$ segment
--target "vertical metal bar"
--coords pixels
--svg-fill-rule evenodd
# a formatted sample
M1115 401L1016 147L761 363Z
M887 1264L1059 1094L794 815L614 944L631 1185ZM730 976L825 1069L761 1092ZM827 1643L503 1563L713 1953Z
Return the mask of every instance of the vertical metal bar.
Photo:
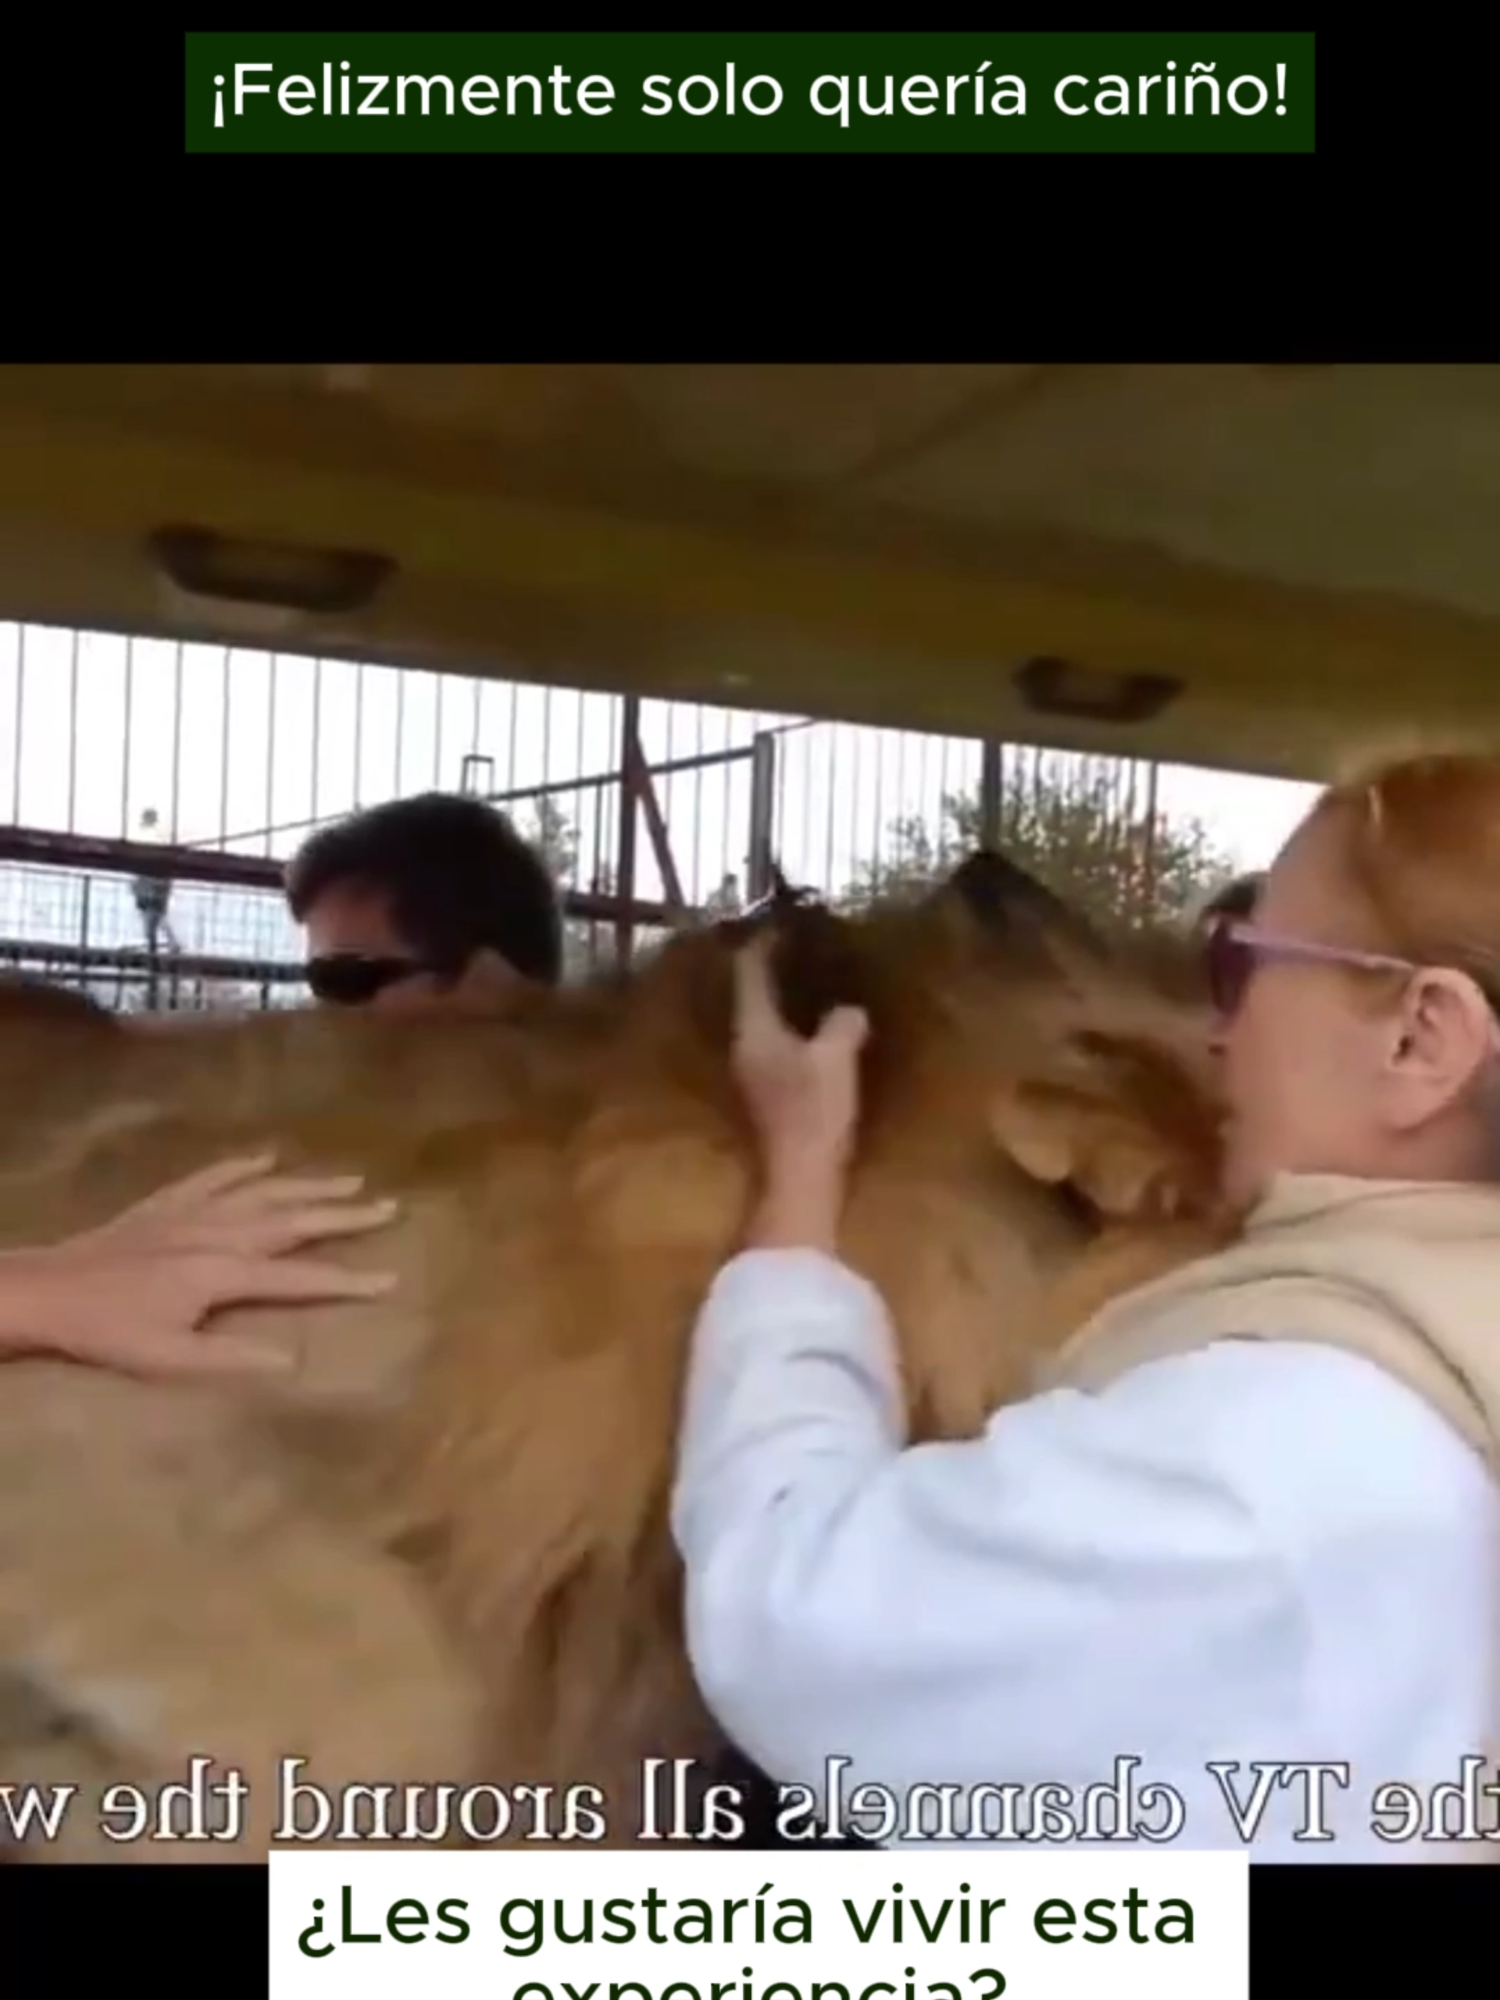
M1136 765L1134 760L1118 759L1114 765L1117 782L1117 829L1115 845L1117 858L1124 862L1125 910L1127 918L1134 915L1137 907L1138 891L1134 870L1135 792Z
M66 827L69 832L76 831L76 808L77 786L79 668L80 633L75 629L72 634L70 657L70 688Z
M323 659L319 657L313 662L313 712L312 717L309 816L314 827L319 821L319 797L321 718L323 695Z
M943 834L940 790L941 778L937 787L932 786L931 765L937 739L927 732L918 737L921 778L920 783L921 809L924 820L929 816L934 832L932 847L932 858L941 864Z
M809 781L810 766L816 741L821 740L812 731L801 736L800 745L802 752L802 778L799 786L790 786L786 760L780 761L784 784L796 794L800 792L802 806L801 819L801 852L806 858L803 866L810 875L812 867L813 832L812 805L814 787ZM778 852L777 860L783 859Z
M26 627L23 623L18 626L18 640L14 723L12 824L19 825L21 820L21 784L26 656Z
M828 771L825 850L821 887L831 891L835 849L836 810L835 806L837 766L837 743L836 732L831 732L826 739L828 748Z
M174 694L171 795L168 838L173 845L179 844L181 839L181 816L180 801L181 777L184 646L179 640L174 647Z
M134 638L128 638L126 642L124 704L124 720L121 749L122 764L121 771L122 780L120 833L122 840L130 836L130 771L134 690Z
M272 831L275 824L275 787L276 749L275 732L279 655L274 652L270 653L270 670L268 680L267 725L267 762L265 776L265 803L263 847L269 857Z
M628 968L632 956L634 927L631 909L636 893L636 793L628 780L626 747L637 735L640 698L631 694L623 699L621 714L620 793L616 895L620 898L615 928L616 958L621 970Z
M1004 746L997 738L982 739L979 797L979 843L986 849L997 852L1003 844L1004 792Z
M672 789L677 779L669 770L659 784L641 742L641 775L643 782L640 797L652 846L666 899L667 873L663 871L661 855L656 852L659 840L665 849L668 863L676 878L682 907L686 907L686 891L666 834L670 823ZM681 705L668 699L664 704L664 741L660 760L670 766L674 761ZM701 826L697 826L694 833L701 839Z
M575 831L575 858L573 871L575 884L584 878L583 863L585 798L581 789L576 796L577 821ZM575 770L581 775L583 771L586 739L585 723L590 695L580 692L577 703L577 716L578 724L575 757ZM598 818L598 798L595 792L593 800L595 822Z
M878 737L872 805L871 839L868 852L871 863L878 865L887 815L885 806L886 753L890 743L890 735L883 730ZM865 859L857 853L854 858L857 871ZM899 759L899 738L895 746Z
M692 790L691 821L693 829L693 843L692 900L697 906L702 904L710 890L706 889L703 879L701 840L703 790L705 779L705 767L699 765L692 772ZM693 749L689 754L700 756L704 754L705 707L702 703L695 705L694 715L695 723Z
M354 795L353 803L355 810L359 809L363 802L363 737L364 715L364 682L365 668L362 662L357 664L355 684L354 742L355 750Z
M844 789L849 801L849 807L846 839L850 862L856 866L859 847L858 820L858 806L860 757L859 753L860 739L857 735L850 738L849 776ZM825 892L831 894L836 892L831 859L825 885Z
M773 885L775 800L776 792L777 742L774 730L761 730L752 739L750 808L749 812L747 897L753 903L770 894Z
M744 876L748 866L748 856L743 852L735 852L732 841L738 846L738 836L732 833L733 771L728 760L735 746L735 735L738 716L723 712L723 753L726 761L719 766L722 776L722 807L719 825L719 861L716 888L733 879L737 901L744 902ZM702 831L695 831L695 852L700 863L703 850Z
M1144 891L1148 914L1154 914L1157 905L1158 891L1157 877L1158 859L1159 765L1154 759L1147 763L1147 784L1145 850L1144 859Z
M227 786L231 732L232 679L229 668L230 651L226 646L224 650L221 672L221 703L220 810L219 844L221 849L227 848L228 828L228 791Z
M645 817L648 836L663 885L663 900L669 910L679 917L684 913L685 903L681 882L671 848L666 823L656 792L652 774L636 734L632 732L626 736L624 748L623 782L632 792Z

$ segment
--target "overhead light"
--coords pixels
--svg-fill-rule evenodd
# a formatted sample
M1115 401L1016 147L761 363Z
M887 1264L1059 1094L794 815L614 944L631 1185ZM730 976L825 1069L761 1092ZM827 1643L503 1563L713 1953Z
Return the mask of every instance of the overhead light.
M241 540L198 527L166 526L151 533L146 544L154 564L179 592L218 604L261 607L286 615L345 615L364 609L397 568L392 558L380 553Z
M1012 679L1029 706L1038 713L1122 724L1136 724L1156 719L1183 689L1180 679L1150 672L1121 673L1082 667L1056 657L1044 656L1031 659L1016 670Z
M160 617L165 629L202 632L222 641L236 639L249 646L273 648L281 643L295 647L298 635L307 629L307 614L285 606L246 603L200 596L177 587L169 578L160 577L157 590Z

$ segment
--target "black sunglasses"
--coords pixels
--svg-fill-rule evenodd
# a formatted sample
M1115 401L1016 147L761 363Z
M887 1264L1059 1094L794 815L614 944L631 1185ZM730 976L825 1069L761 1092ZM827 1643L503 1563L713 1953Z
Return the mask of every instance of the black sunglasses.
M315 999L324 1004L343 1006L358 1006L368 1004L389 987L423 973L444 976L444 969L428 961L395 957L370 956L354 953L333 953L310 958L305 965L306 982Z

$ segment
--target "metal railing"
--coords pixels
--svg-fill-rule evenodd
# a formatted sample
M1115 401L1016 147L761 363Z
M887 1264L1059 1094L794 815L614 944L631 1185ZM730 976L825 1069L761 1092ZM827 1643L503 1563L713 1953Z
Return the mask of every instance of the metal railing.
M1121 832L1135 841L1132 881L1149 898L1156 866L1139 799L1154 783L1154 766L1011 749L994 743L397 668L47 627L0 624L0 816L0 933L34 954L55 945L110 958L121 983L138 976L119 955L144 943L138 881L168 883L181 993L190 962L258 966L256 989L281 991L294 976L302 945L281 900L282 866L308 833L362 806L424 789L465 790L498 804L541 849L561 887L571 967L629 959L636 944L704 911L734 909L765 894L775 862L794 880L836 897L903 871L916 851L944 854L958 841L1009 836L1044 764L1118 793ZM217 987L219 972L191 973Z

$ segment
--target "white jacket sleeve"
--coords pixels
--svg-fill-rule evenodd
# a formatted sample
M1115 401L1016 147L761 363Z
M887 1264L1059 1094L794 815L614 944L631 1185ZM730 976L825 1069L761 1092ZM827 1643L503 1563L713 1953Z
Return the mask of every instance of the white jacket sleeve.
M849 1269L813 1251L742 1254L720 1273L696 1328L685 1402L672 1521L685 1566L688 1647L704 1697L729 1735L777 1781L817 1786L830 1756L850 1759L849 1783L1089 1783L1110 1778L1118 1755L1160 1762L1165 1731L1172 1766L1283 1738L1298 1671L1295 1585L1264 1526L1206 1452L1196 1356L1138 1371L1101 1397L1059 1390L1002 1411L978 1441L906 1448L893 1335L880 1297Z

